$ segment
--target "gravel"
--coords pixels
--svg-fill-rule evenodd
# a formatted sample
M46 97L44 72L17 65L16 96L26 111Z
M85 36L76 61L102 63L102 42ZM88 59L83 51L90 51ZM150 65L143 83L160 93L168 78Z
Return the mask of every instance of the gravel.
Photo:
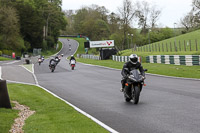
M17 101L13 101L11 102L15 104L15 107L12 109L20 110L19 114L18 115L19 117L15 119L14 125L13 123L11 130L10 128L9 132L12 133L23 133L24 131L22 129L25 124L25 121L27 118L35 113L35 111L31 111L30 108L24 105L20 105Z

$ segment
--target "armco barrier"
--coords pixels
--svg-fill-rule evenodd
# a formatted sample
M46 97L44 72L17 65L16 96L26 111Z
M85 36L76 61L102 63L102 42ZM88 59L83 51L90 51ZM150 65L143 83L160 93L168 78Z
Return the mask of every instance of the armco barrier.
M200 65L200 55L154 55L150 56L147 56L146 58L146 62L149 63L159 63L168 64L183 65L191 66L196 65Z
M89 59L100 60L100 57L95 55L83 54L81 54L81 58L85 58Z

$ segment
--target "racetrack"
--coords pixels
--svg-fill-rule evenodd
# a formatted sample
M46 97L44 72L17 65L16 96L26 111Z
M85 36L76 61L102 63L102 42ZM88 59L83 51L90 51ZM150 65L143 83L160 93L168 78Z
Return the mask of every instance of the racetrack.
M123 94L118 90L121 86L120 82L121 78L121 70L115 70L77 63L74 71L70 70L69 62L65 58L74 53L78 45L76 41L72 40L61 39L60 41L65 45L59 54L63 53L65 55L61 60L54 73L50 72L48 65L49 60L45 60L40 66L36 63L35 68L35 73L39 84L64 99L88 113L121 133L196 133L200 131L199 122L200 124L200 116L199 112L200 108L200 81L191 80L147 75L146 78L146 82L147 86L143 88L140 99L139 104L135 105L132 103L127 103L124 101ZM69 43L72 49L73 50L69 51Z

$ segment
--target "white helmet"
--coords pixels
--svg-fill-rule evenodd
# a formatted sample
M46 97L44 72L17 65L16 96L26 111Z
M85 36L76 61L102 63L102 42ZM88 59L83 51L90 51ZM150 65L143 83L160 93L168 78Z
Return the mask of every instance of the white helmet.
M70 56L73 57L73 55Z
M136 64L138 61L138 56L135 54L131 54L129 57L130 60L132 64Z

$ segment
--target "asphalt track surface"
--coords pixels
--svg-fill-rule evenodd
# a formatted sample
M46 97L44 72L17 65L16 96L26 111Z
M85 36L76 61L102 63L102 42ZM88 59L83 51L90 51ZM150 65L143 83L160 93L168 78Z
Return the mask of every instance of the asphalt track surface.
M200 132L200 80L193 80L174 78L146 75L146 82L147 86L143 88L138 105L134 105L132 102L128 103L125 102L123 95L119 90L121 86L120 81L121 79L120 70L114 70L101 67L86 65L79 63L76 64L75 70L70 70L69 62L64 59L74 53L78 45L76 41L72 40L61 39L64 45L63 49L59 54L63 53L66 57L63 57L53 73L49 71L48 64L49 60L45 60L41 65L35 64L35 73L39 84L57 95L81 109L117 131L121 133L196 133ZM69 51L69 43L72 49L73 50Z

